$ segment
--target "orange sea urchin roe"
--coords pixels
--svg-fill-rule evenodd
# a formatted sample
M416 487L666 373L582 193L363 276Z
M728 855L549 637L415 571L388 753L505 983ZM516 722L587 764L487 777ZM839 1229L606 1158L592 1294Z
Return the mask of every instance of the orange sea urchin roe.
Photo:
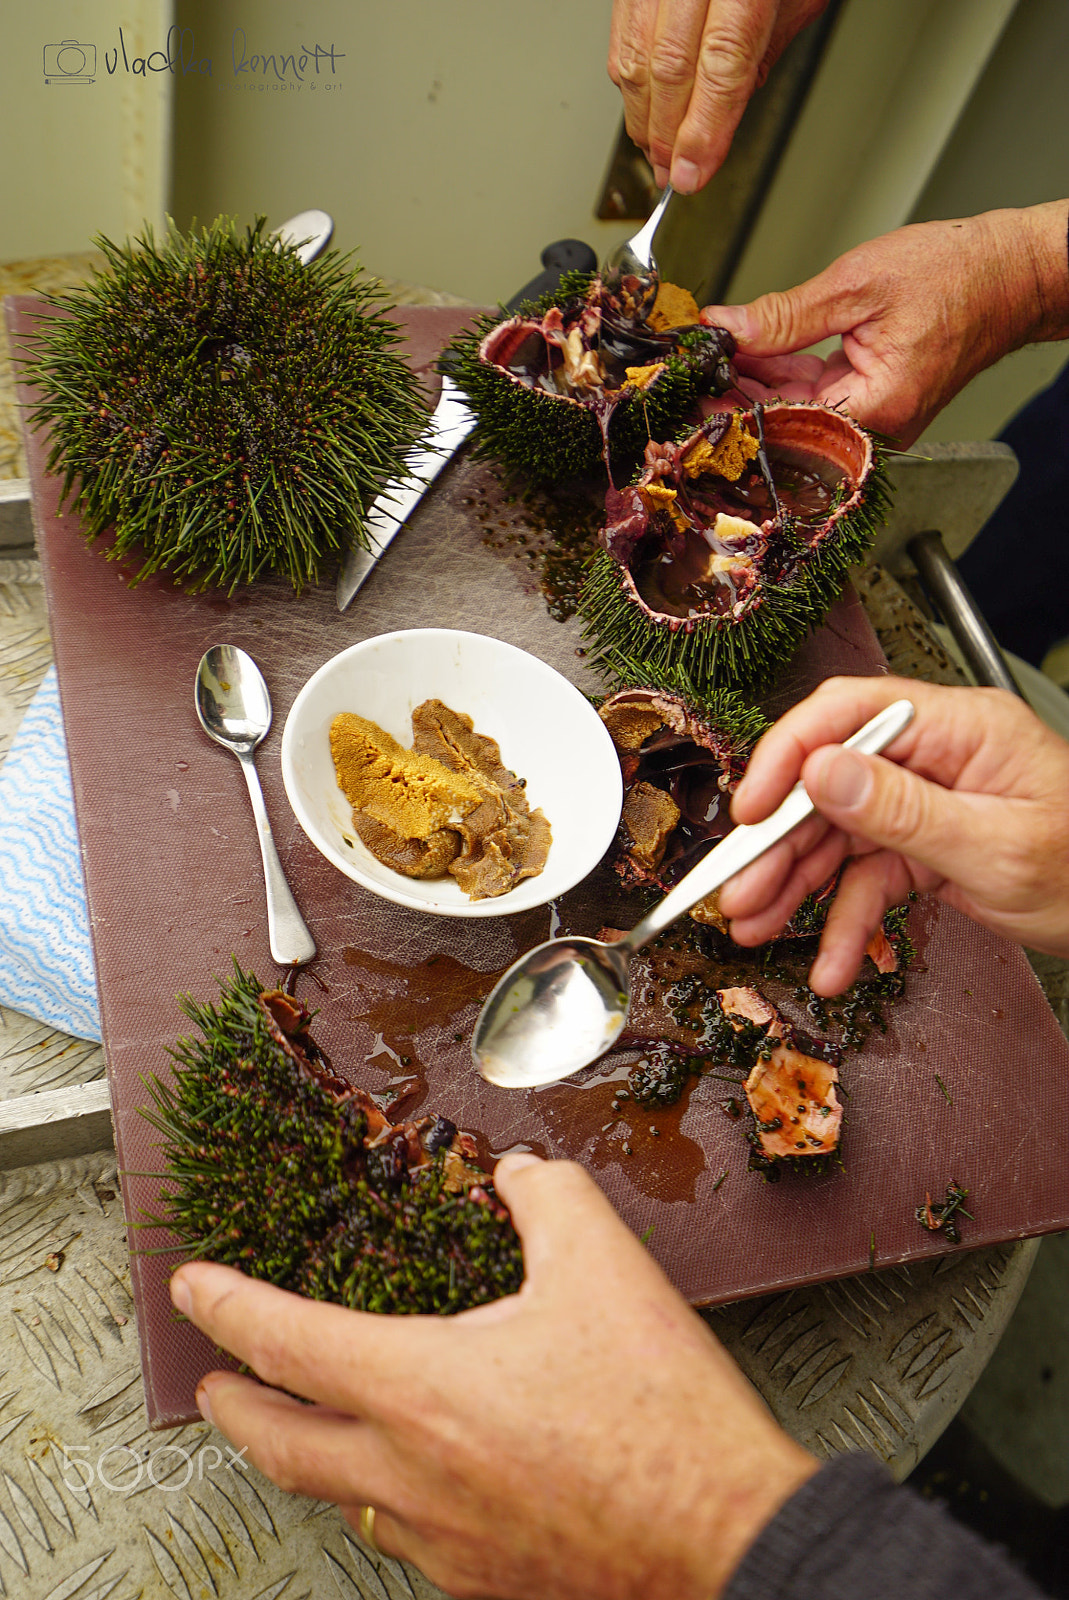
M544 868L551 842L550 826L540 810L529 810L522 781L504 767L496 742L475 732L470 718L454 712L438 700L428 700L413 711L414 749L407 750L373 722L348 712L336 717L331 727L331 746L338 782L353 808L353 827L364 844L381 863L411 878L438 878L450 873L473 900L499 896Z

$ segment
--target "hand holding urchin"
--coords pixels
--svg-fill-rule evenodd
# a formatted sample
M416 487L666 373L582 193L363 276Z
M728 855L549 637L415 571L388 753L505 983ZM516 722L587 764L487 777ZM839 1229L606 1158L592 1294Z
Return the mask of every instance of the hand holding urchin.
M214 584L231 591L267 572L283 575L297 591L319 579L322 560L364 540L363 513L386 480L398 475L426 420L415 378L396 351L398 328L384 317L377 285L358 278L359 266L334 252L307 264L265 232L263 217L241 235L232 219L220 218L205 228L117 245L99 239L110 264L91 283L49 300L64 316L46 325L35 375L41 395L33 420L52 429L49 469L64 472L64 492L90 540L115 525L110 556L141 559L138 577L163 569L194 592Z

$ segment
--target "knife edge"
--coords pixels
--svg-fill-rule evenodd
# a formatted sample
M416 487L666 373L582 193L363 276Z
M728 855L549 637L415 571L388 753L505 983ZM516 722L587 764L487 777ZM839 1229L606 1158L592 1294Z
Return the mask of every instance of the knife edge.
M439 401L417 446L417 454L403 476L392 479L376 497L364 518L364 533L370 542L368 546L354 540L343 560L337 582L336 599L339 612L343 612L371 573L384 552L444 468L460 450L475 427L476 420L461 397L461 392L450 377L443 376Z

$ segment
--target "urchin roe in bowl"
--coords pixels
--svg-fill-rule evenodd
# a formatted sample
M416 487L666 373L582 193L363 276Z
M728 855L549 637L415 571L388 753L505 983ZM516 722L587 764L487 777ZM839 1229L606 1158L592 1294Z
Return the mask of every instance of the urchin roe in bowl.
M544 869L552 840L551 826L540 809L531 812L525 793L525 781L504 766L497 741L475 732L472 719L431 698L412 711L413 747L408 750L374 722L348 711L334 717L330 730L331 751L338 784L352 807L353 828L364 845L382 864L406 876L427 879L452 875L472 901L500 896Z

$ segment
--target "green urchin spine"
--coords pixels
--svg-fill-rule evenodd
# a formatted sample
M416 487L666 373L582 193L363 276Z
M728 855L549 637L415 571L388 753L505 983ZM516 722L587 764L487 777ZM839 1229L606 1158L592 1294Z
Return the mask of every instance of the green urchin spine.
M703 687L695 683L683 666L677 665L668 668L653 667L639 658L620 657L612 668L609 695L630 689L655 689L675 695L700 716L710 729L725 738L725 742L742 752L748 752L772 723L759 708L748 703L741 693L734 690Z
M578 604L585 638L595 647L591 664L608 673L633 671L637 665L656 673L681 673L701 692L727 687L753 693L769 686L808 632L817 627L841 590L849 569L864 558L887 514L889 495L883 454L874 443L874 461L859 505L822 538L786 584L764 586L758 604L740 618L698 619L690 630L652 623L624 589L620 566L603 550L594 557Z
M170 1051L176 1067L172 1084L147 1080L153 1105L142 1113L164 1137L167 1166L161 1212L146 1223L175 1233L187 1257L211 1259L287 1289L372 1312L433 1314L455 1311L517 1291L523 1276L521 1247L512 1225L491 1207L445 1190L442 1157L410 1174L398 1189L382 1190L369 1183L360 1151L368 1123L362 1111L305 1077L272 1032L259 999L261 985L234 962L234 976L215 1005L183 998L182 1009L200 1031L200 1038L184 1038Z
M108 268L82 288L47 299L60 313L42 335L34 376L41 396L32 422L53 432L49 469L63 472L63 501L79 514L90 541L114 525L112 556L140 559L137 579L164 569L193 593L215 584L230 592L268 572L281 575L298 591L319 579L323 560L366 538L362 515L385 481L400 474L427 418L415 378L394 348L401 331L385 317L377 285L357 277L357 263L333 251L308 264L267 236L263 217L241 235L232 219L220 218L206 228L170 233L158 245L151 232L122 246L100 237Z

